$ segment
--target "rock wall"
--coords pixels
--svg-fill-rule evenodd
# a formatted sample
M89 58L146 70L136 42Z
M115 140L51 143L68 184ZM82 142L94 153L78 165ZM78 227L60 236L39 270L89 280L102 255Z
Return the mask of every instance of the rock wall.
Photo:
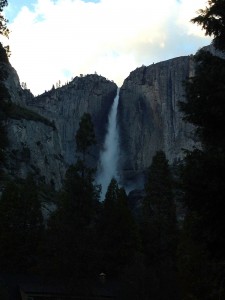
M57 189L61 187L65 172L69 165L75 162L76 158L75 147L75 135L79 125L79 122L84 112L88 112L92 115L92 119L94 124L98 143L94 150L94 157L91 162L96 166L100 150L104 139L108 114L117 90L116 84L98 75L89 75L82 77L76 77L73 81L66 85L47 92L35 98L30 91L22 89L20 83L17 73L9 63L0 59L0 72L4 75L0 77L1 83L8 89L8 96L0 100L10 103L10 112L5 123L9 141L9 145L6 150L6 163L4 167L5 173L12 178L19 177L24 178L30 172L34 173L37 179L53 186Z
M0 73L1 94L1 101L5 102L8 106L4 118L5 119L4 124L5 125L8 139L8 146L5 151L6 162L3 168L5 175L11 178L25 178L28 173L33 173L38 181L48 184L51 184L54 188L59 189L62 183L66 168L61 152L61 148L59 142L59 137L58 132L51 122L37 113L30 111L27 106L27 102L32 101L34 97L29 90L24 90L21 88L19 78L14 68L6 61L0 61Z
M125 181L135 181L138 174L143 172L150 166L152 158L157 150L164 150L171 163L183 157L182 148L192 148L194 141L191 137L193 134L193 127L189 124L184 123L182 119L182 114L179 110L177 102L185 100L184 81L194 74L194 64L192 56L186 56L177 58L151 65L147 67L143 66L133 71L125 81L120 91L120 98L118 112L118 121L120 133L120 145L121 151L120 164L122 168L123 177Z
M98 75L89 75L82 77L77 77L70 83L60 88L54 89L27 102L28 107L54 123L59 135L59 141L64 159L67 164L75 163L75 135L79 126L79 123L82 115L86 112L91 113L97 139L97 146L95 150L95 154L94 161L98 160L99 151L102 146L104 140L108 115L111 106L117 91L117 86L112 82Z
M76 77L69 83L59 88L55 88L37 97L33 96L30 91L21 88L17 73L7 61L0 61L0 71L8 76L4 76L4 84L8 89L11 102L23 109L18 114L7 121L7 126L10 145L8 149L8 170L16 176L24 176L30 171L35 171L45 182L54 184L59 189L67 167L76 160L75 135L78 128L80 119L84 112L89 112L92 117L98 142L94 150L94 154L91 163L97 165L100 151L102 148L106 132L106 127L109 111L116 93L117 87L113 82L95 74ZM141 177L150 165L153 156L157 150L164 150L171 164L183 157L182 149L191 149L196 143L193 134L193 127L182 120L182 115L178 106L178 101L185 101L185 92L184 83L186 79L194 75L194 65L193 56L186 56L172 59L149 66L143 66L131 72L121 88L118 109L118 125L120 136L120 169L123 183L130 183L135 182L137 188L137 178L141 181ZM211 46L204 48L217 55L214 48Z
M56 189L60 189L66 170L66 166L62 156L58 133L54 128L43 123L35 121L22 119L21 120L9 119L7 122L7 131L9 142L9 146L7 150L8 157L6 167L12 177L25 178L28 173L33 173L39 182L49 184Z

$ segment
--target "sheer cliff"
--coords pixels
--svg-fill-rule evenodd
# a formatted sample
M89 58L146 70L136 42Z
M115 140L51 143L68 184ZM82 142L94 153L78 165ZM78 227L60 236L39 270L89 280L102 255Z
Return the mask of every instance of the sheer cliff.
M120 99L118 111L118 122L120 133L120 141L121 155L120 159L123 172L122 173L125 181L134 180L137 175L144 172L150 165L153 156L157 150L163 150L171 163L183 157L182 148L191 148L195 142L191 137L192 133L192 126L183 122L181 112L179 111L178 102L185 100L185 96L184 81L194 74L194 64L192 56L185 56L154 64L147 67L143 66L130 73L129 77L125 80L120 92Z
M0 65L1 84L7 89L8 96L1 96L9 105L10 109L5 123L9 141L9 145L6 151L7 157L5 168L10 176L19 177L25 177L27 173L34 172L39 179L54 186L59 190L67 167L76 160L75 135L78 128L80 119L84 112L90 113L93 121L98 142L94 150L94 155L91 161L96 167L98 163L99 153L103 145L106 132L106 126L109 112L117 91L117 86L113 82L95 74L76 77L69 83L61 87L50 90L37 97L33 96L30 91L21 88L17 73L6 60L1 60ZM194 63L193 56L183 56L147 66L143 66L130 73L120 90L120 94L117 117L120 139L120 170L123 183L136 182L150 165L153 156L157 150L164 150L171 164L184 157L182 149L191 149L196 143L193 136L193 127L182 120L182 115L178 106L178 101L185 101L185 92L184 83L186 79L194 75Z
M17 73L8 62L2 59L0 62L0 71L1 75L0 82L2 89L0 103L4 103L5 113L0 106L0 113L4 115L4 123L9 142L8 147L4 150L6 159L4 166L5 175L13 178L20 177L24 178L30 172L34 174L39 181L53 185L56 189L60 189L67 167L76 160L75 147L75 136L79 123L80 119L84 112L89 112L92 116L98 140L98 144L94 150L94 157L93 162L97 163L101 144L104 138L108 112L109 111L117 90L116 84L98 75L89 75L80 77L76 77L73 81L62 87L46 92L38 97L34 97L29 90L22 89L20 83Z
M59 135L59 141L62 151L61 153L67 165L75 162L75 135L78 128L81 116L86 112L91 114L96 136L98 143L95 152L94 162L98 159L99 149L103 142L105 134L108 114L117 90L116 84L103 77L94 74L80 77L75 77L72 82L60 88L49 91L27 102L29 108L46 118L50 121L53 122Z

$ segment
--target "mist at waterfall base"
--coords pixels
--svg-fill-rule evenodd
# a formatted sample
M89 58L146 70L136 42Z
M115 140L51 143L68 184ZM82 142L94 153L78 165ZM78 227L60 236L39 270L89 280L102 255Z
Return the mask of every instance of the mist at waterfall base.
M117 124L117 111L119 99L119 90L118 88L116 97L115 97L109 114L108 121L108 126L106 135L103 149L100 155L100 164L99 171L97 175L96 182L102 186L101 195L101 201L104 200L107 189L110 182L113 177L117 180L119 179L118 169L119 147L119 138Z

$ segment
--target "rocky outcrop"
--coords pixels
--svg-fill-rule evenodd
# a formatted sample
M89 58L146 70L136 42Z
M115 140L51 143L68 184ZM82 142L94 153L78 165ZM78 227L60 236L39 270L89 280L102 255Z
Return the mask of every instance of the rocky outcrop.
M202 49L202 50L210 52L212 55L217 56L223 59L225 59L225 53L217 49L212 45L214 44L209 44L211 45L206 46L200 49Z
M125 181L135 181L138 174L143 172L150 166L152 158L157 150L164 150L171 164L183 157L182 148L192 148L195 142L192 138L193 129L191 125L185 123L182 119L182 114L179 109L178 102L185 100L184 81L194 74L194 64L192 56L186 56L177 58L151 65L147 67L143 66L130 73L129 77L125 80L120 92L120 98L118 110L118 119L120 134L120 145L121 151L120 164L122 168L123 177Z
M37 180L47 184L51 184L54 188L59 189L61 185L65 173L66 167L61 154L58 132L51 122L37 113L30 111L27 107L27 102L32 101L33 97L29 90L23 90L20 85L19 78L16 72L8 62L1 62L0 66L1 80L1 104L5 103L7 104L0 107L5 111L4 122L8 139L8 146L5 150L6 161L3 169L9 178L25 178L29 172L30 173L34 174Z
M14 177L25 178L28 173L33 173L38 181L46 184L50 184L53 188L58 189L60 188L66 171L66 166L61 153L61 148L59 144L59 138L58 133L54 128L43 123L31 120L22 119L18 120L12 119L7 120L7 131L9 142L9 146L7 150L7 159L6 168L10 175Z
M117 91L117 85L103 77L96 75L88 75L80 77L75 77L72 82L60 88L54 89L27 102L28 107L52 122L53 122L59 135L59 141L62 151L61 153L67 165L75 162L75 136L82 115L86 112L91 114L94 126L98 144L95 150L95 154L94 161L98 160L99 151L103 143L106 129L106 125L109 111Z

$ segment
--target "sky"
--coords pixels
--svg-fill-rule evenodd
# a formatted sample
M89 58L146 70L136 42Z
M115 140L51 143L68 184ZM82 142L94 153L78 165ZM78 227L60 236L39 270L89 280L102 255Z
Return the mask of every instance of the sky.
M200 26L191 23L190 19L196 16L199 9L206 8L207 0L8 0L9 5L5 8L4 13L9 22L10 36L8 41L1 37L1 42L5 45L9 44L11 51L10 62L17 71L21 82L26 82L27 86L35 96L53 87L59 80L64 83L77 76L96 73L103 76L120 86L131 71L143 65L147 65L183 55L189 55L194 53L203 46L210 44L211 39L205 36Z

